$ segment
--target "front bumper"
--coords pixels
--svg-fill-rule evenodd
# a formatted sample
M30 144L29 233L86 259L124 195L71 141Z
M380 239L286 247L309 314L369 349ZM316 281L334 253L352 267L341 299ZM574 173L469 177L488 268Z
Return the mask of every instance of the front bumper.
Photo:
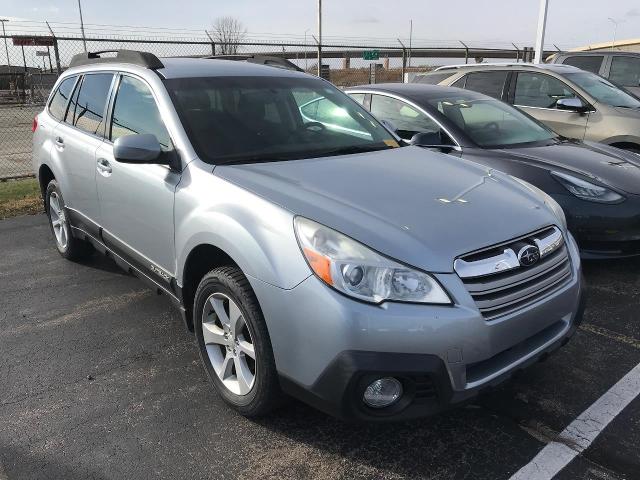
M436 274L437 278L454 299L454 306L442 306L388 303L378 306L357 302L334 291L312 276L291 290L283 290L250 278L268 325L277 368L285 391L322 410L340 418L372 421L401 420L431 415L472 398L480 391L503 381L516 371L541 359L567 341L582 318L583 303L580 260L575 242L571 238L568 243L571 258L572 278L563 287L537 302L504 316L488 321L481 315L460 279L454 274ZM369 382L382 376L394 376L401 380L405 394L402 400L387 409L370 409L361 402L362 394Z
M571 195L564 195L554 196L565 212L569 229L575 237L580 249L580 253L583 259L594 259L621 258L640 255L640 195L624 194L627 198L624 202L617 204L602 204L585 201Z

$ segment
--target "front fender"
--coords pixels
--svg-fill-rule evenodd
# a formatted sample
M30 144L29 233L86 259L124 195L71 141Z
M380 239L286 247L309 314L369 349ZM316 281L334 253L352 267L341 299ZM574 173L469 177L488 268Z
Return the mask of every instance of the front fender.
M211 174L198 162L192 162L184 173L186 177L176 191L175 204L176 279L179 285L183 285L185 265L190 252L199 245L209 245L219 248L234 260L244 274L275 286L286 289L293 288L310 275L311 271L301 253L295 237L293 225L293 214L285 209Z

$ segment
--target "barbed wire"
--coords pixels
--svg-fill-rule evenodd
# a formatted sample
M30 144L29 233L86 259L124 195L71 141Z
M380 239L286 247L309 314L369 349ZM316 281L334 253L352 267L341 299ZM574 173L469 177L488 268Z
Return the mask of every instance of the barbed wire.
M93 23L85 23L85 37L110 38L116 40L124 37L132 39L199 41L210 41L206 32L214 33L215 29L210 26L203 29L130 25L120 25ZM412 48L451 48L465 45L475 48L507 48L531 46L532 40L516 39L507 41L492 39L485 40L464 38L448 39L414 36L411 40ZM81 38L80 25L75 22L49 22L49 26L43 21L25 20L11 20L5 23L7 35L50 35L50 26L56 36ZM400 42L409 45L409 36L403 35L398 37L341 35L324 35L322 44L361 44L398 46ZM247 32L242 36L245 42L286 43L307 44L311 47L317 45L311 34L287 34L268 32ZM556 49L554 42L545 42L545 49ZM563 50L579 45L560 45Z

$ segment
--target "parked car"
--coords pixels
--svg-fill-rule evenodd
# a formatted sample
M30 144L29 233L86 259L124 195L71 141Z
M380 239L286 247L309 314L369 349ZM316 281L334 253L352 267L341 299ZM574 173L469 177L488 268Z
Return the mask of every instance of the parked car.
M565 137L598 142L640 153L640 101L602 77L567 65L543 64L485 64L444 67L438 68L433 75L451 74L437 84L473 90L499 99L516 106Z
M348 88L345 92L361 101L379 120L392 123L401 139L429 148L437 148L523 179L551 195L562 207L567 217L569 228L577 240L583 258L607 258L621 256L640 255L640 159L638 155L605 145L562 138L539 122L510 105L485 95L462 89L421 84L379 84Z
M551 56L548 63L571 65L586 71L592 72L610 80L610 81L627 89L636 95L640 95L640 53L613 51L601 51L571 52L559 53Z
M303 73L244 62L186 58L159 59L148 53L120 51L116 57L102 58L93 53L77 56L59 80L45 109L35 118L33 158L58 252L67 259L81 258L96 248L176 302L190 330L194 330L203 364L222 400L246 416L262 415L276 407L284 391L338 417L365 420L407 419L432 414L471 397L479 390L499 382L567 342L582 318L581 264L575 240L567 230L563 212L553 199L523 182L483 166L414 147L399 147L392 134L356 102L326 81ZM368 133L366 138L304 119L299 107L320 96L332 108L333 124Z

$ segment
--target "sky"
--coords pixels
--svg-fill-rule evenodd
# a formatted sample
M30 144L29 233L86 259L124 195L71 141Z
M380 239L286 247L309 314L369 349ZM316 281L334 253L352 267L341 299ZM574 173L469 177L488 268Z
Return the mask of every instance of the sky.
M362 37L371 43L376 39L384 40L384 44L409 37L409 19L413 20L413 45L428 45L435 42L460 40L488 46L499 43L503 45L513 42L520 46L533 46L536 32L539 0L456 0L452 1L418 0L323 0L323 32L326 37ZM172 1L132 0L82 0L84 20L86 24L142 26L201 30L209 27L217 16L234 16L244 23L252 38L290 35L298 39L316 32L317 0L192 0ZM556 44L562 49L612 40L614 25L608 18L618 21L617 38L640 38L640 2L633 0L549 0L546 45ZM78 22L77 0L3 0L0 4L0 17L56 22Z

